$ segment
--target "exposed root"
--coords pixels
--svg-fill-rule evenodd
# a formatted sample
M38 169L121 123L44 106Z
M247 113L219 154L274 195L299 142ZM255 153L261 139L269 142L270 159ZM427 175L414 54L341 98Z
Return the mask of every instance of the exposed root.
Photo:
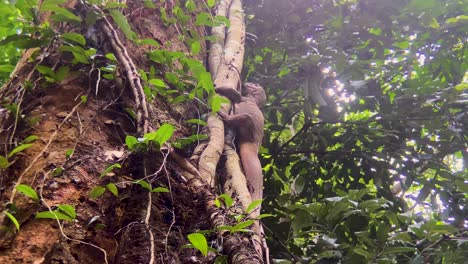
M215 185L216 179L215 180L216 168L223 150L224 144L224 126L223 122L216 116L210 116L207 121L207 125L209 129L210 136L210 140L208 145L200 156L199 165L198 164L200 174L202 179L208 183L212 189Z
M239 161L239 157L234 149L230 145L225 144L224 149L224 153L226 157L226 176L225 181L223 185L223 191L232 197L238 200L238 202L242 207L244 212L251 203L252 199L249 191L247 187L247 182L244 174L242 173Z
M111 24L108 19L104 15L103 20L102 29L109 39L114 50L117 54L118 61L123 64L126 74L131 86L137 108L137 133L140 135L146 134L149 130L149 126L148 122L149 118L146 99L140 77L137 71L137 69L132 59L128 54L127 50L120 40L118 35L116 31ZM105 14L96 6L93 7L103 14Z

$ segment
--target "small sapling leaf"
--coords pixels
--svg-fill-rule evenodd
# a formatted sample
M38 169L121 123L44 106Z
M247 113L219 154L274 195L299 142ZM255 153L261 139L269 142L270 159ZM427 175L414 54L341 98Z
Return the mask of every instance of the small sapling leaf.
M9 163L7 158L3 156L0 155L0 169L4 169L8 168L10 164Z
M75 208L71 205L65 204L61 204L63 205L58 205L58 209L69 216L73 219L77 218L76 217L76 213Z
M157 188L153 188L151 191L151 192L156 193L167 193L170 191L166 188L162 187L155 187Z
M35 217L35 218L44 219L53 219L60 220L73 221L73 218L72 218L66 214L62 213L58 211L41 211L43 212L38 212Z
M93 188L90 192L90 197L93 198L97 198L103 195L106 190L107 189L101 186L97 186Z
M246 210L246 213L250 213L251 212L259 206L260 206L263 200L262 199L258 199L258 200L251 201L253 202L249 204Z
M125 141L126 144L129 150L133 150L134 149L136 144L138 144L138 141L136 137L132 136L126 136Z
M114 164L113 164L109 166L101 173L100 178L101 178L107 175L113 170L116 168L119 169L121 168L121 165L117 163L116 163Z
M208 252L208 244L206 239L205 236L199 233L191 233L193 234L189 234L187 237L193 246L199 250L202 254L203 256L207 256Z
M62 34L62 38L66 40L74 42L81 45L81 46L85 46L86 45L86 41L83 35L77 33L71 32L67 33Z
M39 197L36 191L28 185L24 184L19 184L21 185L16 186L16 190L21 193L31 198L35 201L39 201Z
M106 187L114 196L118 197L119 193L118 195L118 189L116 185L112 183L110 183L106 185Z
M19 230L20 232L20 226L18 221L17 221L16 217L12 215L12 214L7 211L4 211L4 212L8 219L10 219L15 226L18 232Z
M144 180L137 180L133 182L137 184L138 184L149 191L152 191L152 187L151 187L150 183L149 183Z

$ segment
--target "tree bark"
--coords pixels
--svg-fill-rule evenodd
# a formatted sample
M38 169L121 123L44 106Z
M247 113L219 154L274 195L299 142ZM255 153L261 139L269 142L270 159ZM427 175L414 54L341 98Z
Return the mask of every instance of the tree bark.
M138 137L155 130L163 123L169 123L176 127L174 139L191 135L190 129L182 121L196 117L193 102L171 106L164 97L145 94L145 84L140 69L147 73L153 71L157 78L164 79L164 73L171 67L150 62L147 58L147 52L155 48L148 45L138 45L122 32L122 23L113 21L107 11L73 1L66 5L69 11L80 18L82 22L74 23L57 22L49 19L52 12L41 12L39 22L49 21L58 39L50 39L47 45L25 51L11 78L0 91L1 108L0 115L0 131L1 155L8 158L9 166L1 169L0 232L0 263L138 263L186 263L196 257L202 262L212 262L217 255L212 253L203 258L196 250L181 248L188 243L186 235L201 229L213 229L226 224L227 215L214 204L215 195L212 183L206 179L214 178L217 160L210 167L200 161L199 176L189 164L178 165L186 161L170 148L163 148L159 151L131 152L124 146L127 134ZM195 27L191 17L182 28L177 21L172 24L162 19L161 11L169 18L177 16L172 11L177 7L168 2L155 8L144 7L142 1L127 1L128 8L122 9L132 31L137 33L138 39L153 39L161 45L161 50L178 51L189 54L191 49L179 36L186 26L201 36L205 33L204 27ZM233 263L259 263L250 239L241 233L216 232L224 238L223 251ZM74 54L59 47L68 46L59 36L69 32L80 34L87 38L83 50L97 49L96 55L88 57L89 63L77 62ZM77 212L73 221L34 218L40 212L55 212L66 205L71 205ZM110 53L115 55L117 70L113 80L103 78L102 69L113 62L103 56ZM43 65L55 73L67 66L70 72L61 80L52 80L38 69ZM166 187L170 193L154 193L132 182L143 178L154 187ZM38 193L38 200L31 199L15 187L28 185ZM97 187L104 188L105 193L97 198L91 198L89 193ZM99 18L95 24L87 24L83 21L92 12ZM102 173L116 162L122 166L109 173ZM202 41L202 51L192 59L202 60L206 52ZM19 146L30 146L12 155L12 151ZM113 195L108 185L117 187L118 195ZM32 143L27 140L30 135L38 136ZM205 171L210 171L209 177L203 177ZM11 217L18 221L19 231ZM39 33L33 37L45 38ZM223 132L209 131L212 135ZM223 122L213 117L215 123ZM201 9L202 1L196 1Z

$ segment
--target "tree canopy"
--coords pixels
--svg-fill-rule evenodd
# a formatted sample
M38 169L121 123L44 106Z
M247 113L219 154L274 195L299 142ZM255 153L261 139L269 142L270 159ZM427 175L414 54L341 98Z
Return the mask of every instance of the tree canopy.
M265 181L262 211L269 216L262 219L271 257L277 263L461 263L468 257L468 210L467 135L468 117L468 5L462 0L245 0L244 5L247 31L244 64L240 79L259 83L265 88L268 99L263 111L265 118L265 134L260 153ZM14 3L0 0L0 41L0 85L7 82L23 49L43 45L34 38L37 33L52 39L54 34L47 24L36 24L35 1L19 0ZM148 98L160 97L171 106L203 97L203 85L192 90L182 90L188 84L208 82L206 68L198 61L183 57L183 52L167 51L154 44L155 50L148 55L152 61L171 68L173 61L181 58L182 70L154 79L154 69L142 74L155 89L144 89ZM187 24L190 17L219 1L174 1L171 11L161 9L162 19L167 27ZM191 30L186 41L192 54L197 55L213 39L201 37ZM120 12L110 13L127 38L135 38L134 33ZM81 48L66 48L79 63L86 62L92 54ZM47 5L48 10L64 21L76 20L75 15ZM60 79L60 69L53 71L43 68L41 72L53 82ZM81 44L84 36L68 34L66 41ZM138 148L142 140L135 137L126 142L128 148ZM167 139L160 135L144 136L163 145ZM219 110L220 101L211 98L209 104L214 111ZM0 157L0 169L8 167L8 159ZM100 70L112 76L114 70L105 67ZM217 23L200 22L209 29ZM145 44L153 44L150 40L140 39ZM12 105L1 105L12 112ZM187 72L195 73L196 79L188 76ZM149 6L153 1L143 1ZM187 146L179 141L181 148Z

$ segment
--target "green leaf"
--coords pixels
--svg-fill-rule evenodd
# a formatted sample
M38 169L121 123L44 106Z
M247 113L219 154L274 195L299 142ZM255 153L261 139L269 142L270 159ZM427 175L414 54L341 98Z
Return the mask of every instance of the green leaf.
M133 182L137 184L138 184L149 191L153 191L152 190L151 184L144 180L137 180Z
M207 13L205 12L201 12L203 13L198 13L196 17L195 25L197 26L201 26L202 25L212 27L214 24L212 20L211 21L211 16Z
M4 169L8 168L10 164L9 163L7 158L1 155L0 156L0 169Z
M81 18L77 16L65 8L58 6L57 2L59 2L60 1L49 0L45 0L41 6L40 10L43 11L51 11L55 13L52 17L55 21L76 22L82 22Z
M230 21L227 17L223 16L215 16L214 19L213 23L215 26L219 26L223 25L227 27L228 29L230 26Z
M63 167L56 167L52 172L52 176L55 177L61 174L63 171L64 170Z
M19 35L15 34L15 35L8 36L2 40L0 42L0 46L6 45L7 44L11 44L15 46L17 48L25 49L44 46L49 42L49 38L39 39L35 39L29 36L25 35Z
M125 16L117 9L109 9L109 12L113 19L119 27L123 32L128 39L132 40L136 39L136 33L131 29L131 25L128 22Z
M301 229L307 227L308 227L313 224L313 219L311 215L308 211L301 209L294 213L294 217L291 224L292 227L295 232L296 233L300 232Z
M42 74L46 76L51 76L49 77L55 78L55 73L50 67L43 65L37 65L35 68Z
M228 208L232 206L234 202L232 198L232 197L228 196L230 195L224 194L219 195L216 199L217 200L223 200L225 205L227 206L225 207L229 207Z
M230 103L230 101L224 97L217 94L214 94L213 98L212 98L210 106L212 111L216 113L217 112L221 109L221 105L224 103Z
M214 85L213 83L211 74L208 72L205 71L201 73L199 77L199 81L198 85L199 85L208 93L210 93L214 91Z
M21 142L22 144L31 143L38 139L39 137L35 135L31 135L29 136Z
M374 34L372 35L380 36L382 32L382 29L380 28L370 28L369 31L369 33Z
M247 214L251 212L255 209L260 206L263 200L264 199L260 199L256 200L252 201L253 202L249 204L246 210L246 212Z
M463 82L465 83L461 83L455 86L455 89L459 91L468 90L468 83L467 83Z
M97 198L103 195L106 190L107 189L101 186L97 186L93 188L90 192L90 197L93 198Z
M43 212L38 212L35 217L35 218L42 219L53 219L60 220L73 221L73 218L72 218L66 214L56 211L41 211Z
M18 184L20 185L16 186L16 190L21 193L31 198L35 201L39 201L39 197L36 191L28 185L24 184Z
M60 46L59 49L59 51L63 52L67 51L72 53L75 60L73 63L79 62L80 63L86 64L90 64L88 57L85 50L81 47L77 46Z
M147 141L155 141L159 143L159 146L161 146L169 139L170 139L173 134L175 128L171 125L166 123L162 125L161 126L157 131L149 133L144 135L144 139Z
M156 193L169 193L169 190L167 188L161 187L155 187L157 188L153 188L151 191L151 192Z
M261 219L269 217L273 217L276 215L270 214L261 214L259 217L259 219Z
M412 247L391 247L389 248L385 248L381 254L383 255L390 254L401 253L412 252L416 252L417 250L416 248Z
M112 170L116 168L119 169L121 168L121 165L119 163L115 163L115 164L110 165L100 174L100 178L101 178L105 176L111 172Z
M228 261L228 256L224 255L220 255L219 257L218 255L214 261L214 264L226 264L230 263ZM286 262L281 262L281 263L285 264L289 264ZM210 0L208 0L209 3Z
M86 41L83 35L77 33L71 32L62 34L63 39L71 41L81 45L81 46L85 46L86 45Z
M115 61L116 63L117 60L114 54L110 53L108 53L104 56L107 58L112 61Z
M215 5L215 0L208 0L206 1L208 6L211 8Z
M84 95L80 96L80 98L81 102L85 104L87 102L88 98L88 96L87 95Z
M185 123L191 124L195 124L203 126L206 126L207 125L206 121L199 119L188 119L190 120L186 120Z
M373 254L367 251L361 247L357 247L352 250L355 252L355 253L360 255L366 257L366 259L368 259L372 258Z
M446 23L453 23L464 22L468 21L468 15L459 15L459 16L448 18L446 21Z
M193 0L187 0L185 4L185 6L188 12L192 12L195 11L196 7L195 2L194 4Z
M55 75L55 78L57 82L63 81L65 77L69 74L70 68L67 66L61 66L57 71Z
M197 55L200 51L201 50L201 46L200 42L196 41L192 43L191 46L191 52L193 55Z
M0 72L6 72L8 73L13 71L15 67L12 65L0 65Z
M185 123L194 124L200 125L202 126L206 126L207 124L204 120L198 119L188 119L190 120L186 120Z
M18 232L19 230L20 232L20 227L19 223L16 218L16 217L12 215L12 214L7 211L4 211L5 214L15 226Z
M156 40L152 39L144 39L140 40L141 39L137 40L137 44L144 45L148 45L158 48L160 47L160 45Z
M138 144L138 141L136 137L127 135L125 139L126 146L127 146L129 150L133 150L134 149L136 144Z
M401 42L397 42L393 43L393 46L397 47L401 49L405 49L409 48L409 41L403 41Z
M208 252L208 244L206 239L205 236L199 233L191 233L193 234L189 234L187 237L193 246L201 252L203 256L207 256Z
M232 232L243 231L249 231L245 229L247 228L254 224L255 222L255 220L248 220L243 222L242 222L234 226L232 230L234 231Z
M74 206L66 204L61 204L63 205L58 205L58 209L69 216L73 219L77 218L76 217L76 212Z
M112 183L110 183L106 185L107 189L114 195L115 195L117 198L119 194L118 193L118 189L116 185Z
M157 87L165 88L166 86L166 85L163 80L159 79L150 79L148 82L153 85Z

